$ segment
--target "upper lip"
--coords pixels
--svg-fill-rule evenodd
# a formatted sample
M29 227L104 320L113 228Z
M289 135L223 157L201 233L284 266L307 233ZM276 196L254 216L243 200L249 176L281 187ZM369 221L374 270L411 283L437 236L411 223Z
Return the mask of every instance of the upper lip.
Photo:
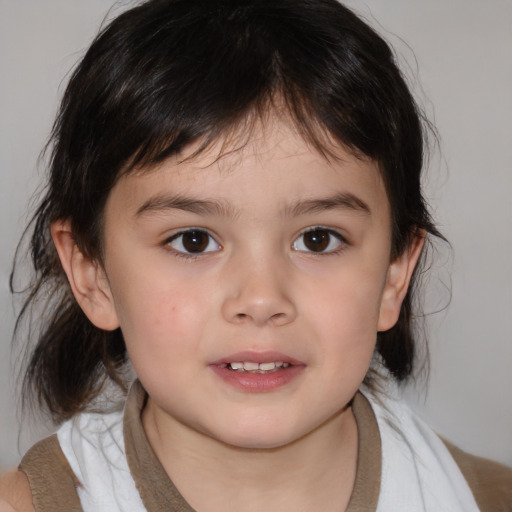
M281 352L277 351L264 351L260 352L254 351L241 351L243 352L238 352L219 359L209 364L216 365L228 364L234 362L252 362L256 363L279 362L287 363L291 365L304 365L304 363Z

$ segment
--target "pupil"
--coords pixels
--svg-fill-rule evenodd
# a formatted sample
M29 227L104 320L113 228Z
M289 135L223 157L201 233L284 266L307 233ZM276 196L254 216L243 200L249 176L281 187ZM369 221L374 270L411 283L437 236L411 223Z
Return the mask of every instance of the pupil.
M184 248L189 252L203 252L208 245L208 238L207 234L201 231L189 231L191 232L184 233L182 241Z
M315 252L319 252L323 251L328 247L330 238L329 234L323 230L314 230L304 234L304 242L307 248Z

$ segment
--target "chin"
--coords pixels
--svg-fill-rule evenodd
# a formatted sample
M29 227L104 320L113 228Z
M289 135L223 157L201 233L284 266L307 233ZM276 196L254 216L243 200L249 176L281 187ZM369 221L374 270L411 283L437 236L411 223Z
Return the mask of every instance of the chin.
M222 435L212 436L223 443L232 447L245 450L267 450L278 449L291 444L301 437L294 432L283 430L282 425L278 427L266 425L264 428L255 428L255 424L248 427L243 427L234 431L231 429L223 429Z
M295 439L290 440L289 438L278 438L275 436L268 438L263 436L255 437L248 437L240 437L236 439L232 439L226 443L234 448L245 450L276 450L293 443Z

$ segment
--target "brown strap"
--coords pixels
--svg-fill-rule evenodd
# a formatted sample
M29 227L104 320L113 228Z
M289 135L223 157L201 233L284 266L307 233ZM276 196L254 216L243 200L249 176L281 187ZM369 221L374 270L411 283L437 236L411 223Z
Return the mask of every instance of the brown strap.
M141 420L141 413L144 407L147 395L139 381L135 381L131 388L125 405L124 428L124 436L127 461L131 472L144 505L149 512L194 512L193 508L189 505L171 481L152 449L144 431Z
M82 509L76 488L80 485L61 449L57 436L55 434L34 445L26 454L18 467L28 478L34 506L36 512L81 512Z
M381 439L376 419L372 408L366 397L358 392L355 396L352 403L352 410L358 427L358 463L355 483L347 510L347 512L371 512L376 511L380 492L382 457Z
M500 464L487 459L471 455L461 450L447 441L443 439L443 441L458 465L472 491L476 501L479 507L482 512L512 512L512 469Z

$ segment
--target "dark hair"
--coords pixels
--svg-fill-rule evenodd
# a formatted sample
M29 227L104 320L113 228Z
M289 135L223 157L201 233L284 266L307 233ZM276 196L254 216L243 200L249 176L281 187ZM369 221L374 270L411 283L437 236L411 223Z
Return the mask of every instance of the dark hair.
M66 89L50 141L51 157L47 190L32 220L31 256L36 275L17 325L42 295L48 307L25 373L25 388L60 421L87 407L108 379L123 385L121 370L127 358L121 331L104 332L90 323L73 298L50 235L50 224L59 219L69 219L76 243L83 253L102 262L102 215L106 199L120 174L160 162L195 141L202 142L200 152L218 137L251 125L250 120L272 111L289 117L306 140L328 158L333 157L332 141L379 164L392 210L392 259L408 247L412 237L428 233L440 236L431 220L421 193L420 177L424 156L424 121L385 41L356 15L335 0L150 0L119 15L99 34L75 70ZM376 348L385 366L398 381L404 381L413 371L415 345L412 329L411 290L405 298L397 325L387 332L379 333Z

